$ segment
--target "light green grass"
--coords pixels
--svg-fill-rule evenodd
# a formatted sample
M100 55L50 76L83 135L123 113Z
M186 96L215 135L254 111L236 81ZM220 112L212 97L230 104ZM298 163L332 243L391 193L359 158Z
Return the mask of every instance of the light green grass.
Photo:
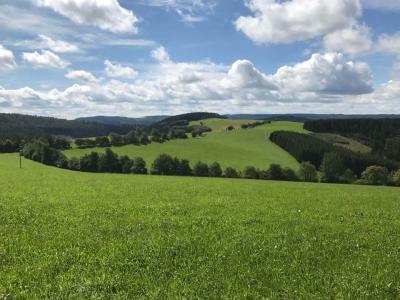
M24 169L19 170L17 155L0 155L0 299L113 299L143 299L234 299L398 299L400 284L400 202L399 189L394 188L274 182L263 181L96 174L76 173L48 167L29 161L23 160Z
M273 143L269 141L268 134L276 130L289 130L303 132L302 123L288 122L275 122L271 124L258 127L253 129L237 130L231 132L217 131L208 134L202 138L190 138L186 140L174 140L161 144L155 143L145 146L137 146L131 145L120 147L114 147L111 149L120 155L127 155L131 157L138 156L143 157L149 166L159 154L164 153L183 159L188 159L192 165L200 160L207 163L218 162L224 167L232 166L241 170L250 165L265 169L272 163L277 163L285 167L298 168L298 162L289 154ZM74 149L65 152L68 157L80 157L92 151L103 152L105 148L95 148L91 149ZM221 128L231 124L231 120L216 120L212 119L202 121L207 125L212 123L212 126Z

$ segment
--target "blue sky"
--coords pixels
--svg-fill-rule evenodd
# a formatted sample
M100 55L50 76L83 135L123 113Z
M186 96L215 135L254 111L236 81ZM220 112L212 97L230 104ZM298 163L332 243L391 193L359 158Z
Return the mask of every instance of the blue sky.
M399 77L400 63L400 1L388 0L183 0L3 0L0 5L0 112L15 112L71 118L93 115L141 116L156 114L171 114L204 110L225 113L399 113L400 85Z

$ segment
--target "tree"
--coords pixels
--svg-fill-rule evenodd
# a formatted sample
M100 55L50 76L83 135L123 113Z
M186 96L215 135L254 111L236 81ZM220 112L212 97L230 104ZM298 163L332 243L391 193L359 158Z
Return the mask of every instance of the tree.
M176 165L174 160L170 155L166 154L160 154L154 161L151 168L151 174L156 175L165 175L169 176L172 175L176 175Z
M383 167L379 166L370 166L362 173L361 178L361 183L365 184L376 185L385 185L388 183L388 179L389 173L387 169Z
M226 130L227 131L232 131L236 128L232 125L231 125L227 127Z
M357 177L355 173L350 169L346 169L342 176L340 178L340 182L345 183L349 183L349 184L353 183L357 181Z
M177 174L175 175L184 176L191 176L192 174L192 170L190 166L190 164L188 160L180 160L176 159L175 162L177 166Z
M115 133L111 133L109 136L110 142L112 146L123 146L125 143L124 137L121 135Z
M160 143L162 142L161 135L161 134L158 129L154 128L153 128L151 132L151 141L154 142Z
M198 131L197 130L193 130L191 133L192 138L196 138L198 135Z
M304 162L300 164L299 175L300 180L304 181L305 182L318 182L318 174L316 169L314 165L313 165L309 162Z
M278 164L271 164L267 172L269 179L274 180L282 180L283 178L283 172L281 166Z
M122 156L119 159L121 167L121 170L123 174L129 174L131 173L131 169L133 165L133 161L126 155Z
M194 176L203 177L208 177L209 175L209 168L207 164L200 161L196 163L193 169L193 174Z
M140 139L140 144L145 145L151 144L150 143L150 141L147 135L148 134L143 134Z
M243 177L247 179L259 179L259 174L257 170L254 166L247 166L244 171L243 173Z
M393 182L395 186L400 186L400 169L394 174L393 178Z
M68 163L68 168L71 170L76 171L80 171L80 160L78 158L74 157L70 159Z
M224 172L224 176L227 178L238 178L240 177L236 169L235 169L231 167L227 167Z
M321 164L322 180L324 182L329 182L336 183L340 182L340 180L345 170L343 163L343 161L339 153L337 152L329 152L325 153Z
M215 162L211 164L209 170L209 176L212 177L222 177L222 172L223 174L220 164L217 162Z
M110 147L111 145L108 137L97 137L96 136L95 141L96 146L105 148L106 147Z
M141 174L141 175L149 173L146 167L146 163L144 159L140 157L135 157L133 160L132 168L131 169L131 173L136 174Z
M139 145L140 143L139 138L138 138L136 130L131 130L125 137L126 142L129 144Z
M296 173L293 169L287 167L282 170L282 175L284 180L291 181L298 181L299 179Z
M98 165L99 160L99 156L97 152L92 152L89 154L87 154L80 158L80 167L81 171L88 172L97 172L99 168Z
M100 156L98 165L99 167L99 172L120 173L121 173L121 167L119 159L117 154L114 153L111 149L107 148L106 147L105 153Z

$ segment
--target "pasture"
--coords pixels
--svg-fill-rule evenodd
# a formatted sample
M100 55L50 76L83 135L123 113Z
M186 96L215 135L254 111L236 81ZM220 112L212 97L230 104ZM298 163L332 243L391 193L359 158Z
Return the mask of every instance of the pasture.
M203 178L92 174L78 173L45 166L28 160L23 160L23 169L19 170L17 156L8 154L0 156L0 299L39 298L120 298L124 299L147 298L176 298L229 299L236 298L325 299L329 298L396 299L400 298L400 196L397 188Z
M271 132L278 130L287 130L299 132L307 132L302 129L302 123L290 122L276 122L251 129L244 130L240 129L240 124L252 121L245 121L217 119L202 120L204 124L214 129L214 131L201 138L189 138L186 140L173 140L162 144L154 143L144 146L129 145L120 147L112 147L112 150L119 155L127 155L131 157L139 156L145 159L149 166L159 154L165 153L183 159L188 159L193 166L197 161L202 161L209 164L215 161L219 162L222 167L233 167L241 170L250 165L260 168L266 169L272 163L279 164L284 167L298 168L298 162L289 154L273 143L269 141L268 137ZM99 153L104 152L104 148L94 148L90 149L74 149L63 152L69 157L80 157L87 153L94 151ZM238 129L230 132L225 131L226 127L232 124Z

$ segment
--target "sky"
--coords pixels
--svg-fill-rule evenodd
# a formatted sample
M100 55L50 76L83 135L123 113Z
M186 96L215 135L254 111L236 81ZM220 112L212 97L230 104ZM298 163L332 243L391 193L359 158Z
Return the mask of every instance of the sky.
M400 113L400 0L395 0L1 0L0 5L0 112L30 114L74 119L78 117L99 115L136 117L154 115L169 115L198 111L207 111L225 114L250 113L319 113L356 114Z

